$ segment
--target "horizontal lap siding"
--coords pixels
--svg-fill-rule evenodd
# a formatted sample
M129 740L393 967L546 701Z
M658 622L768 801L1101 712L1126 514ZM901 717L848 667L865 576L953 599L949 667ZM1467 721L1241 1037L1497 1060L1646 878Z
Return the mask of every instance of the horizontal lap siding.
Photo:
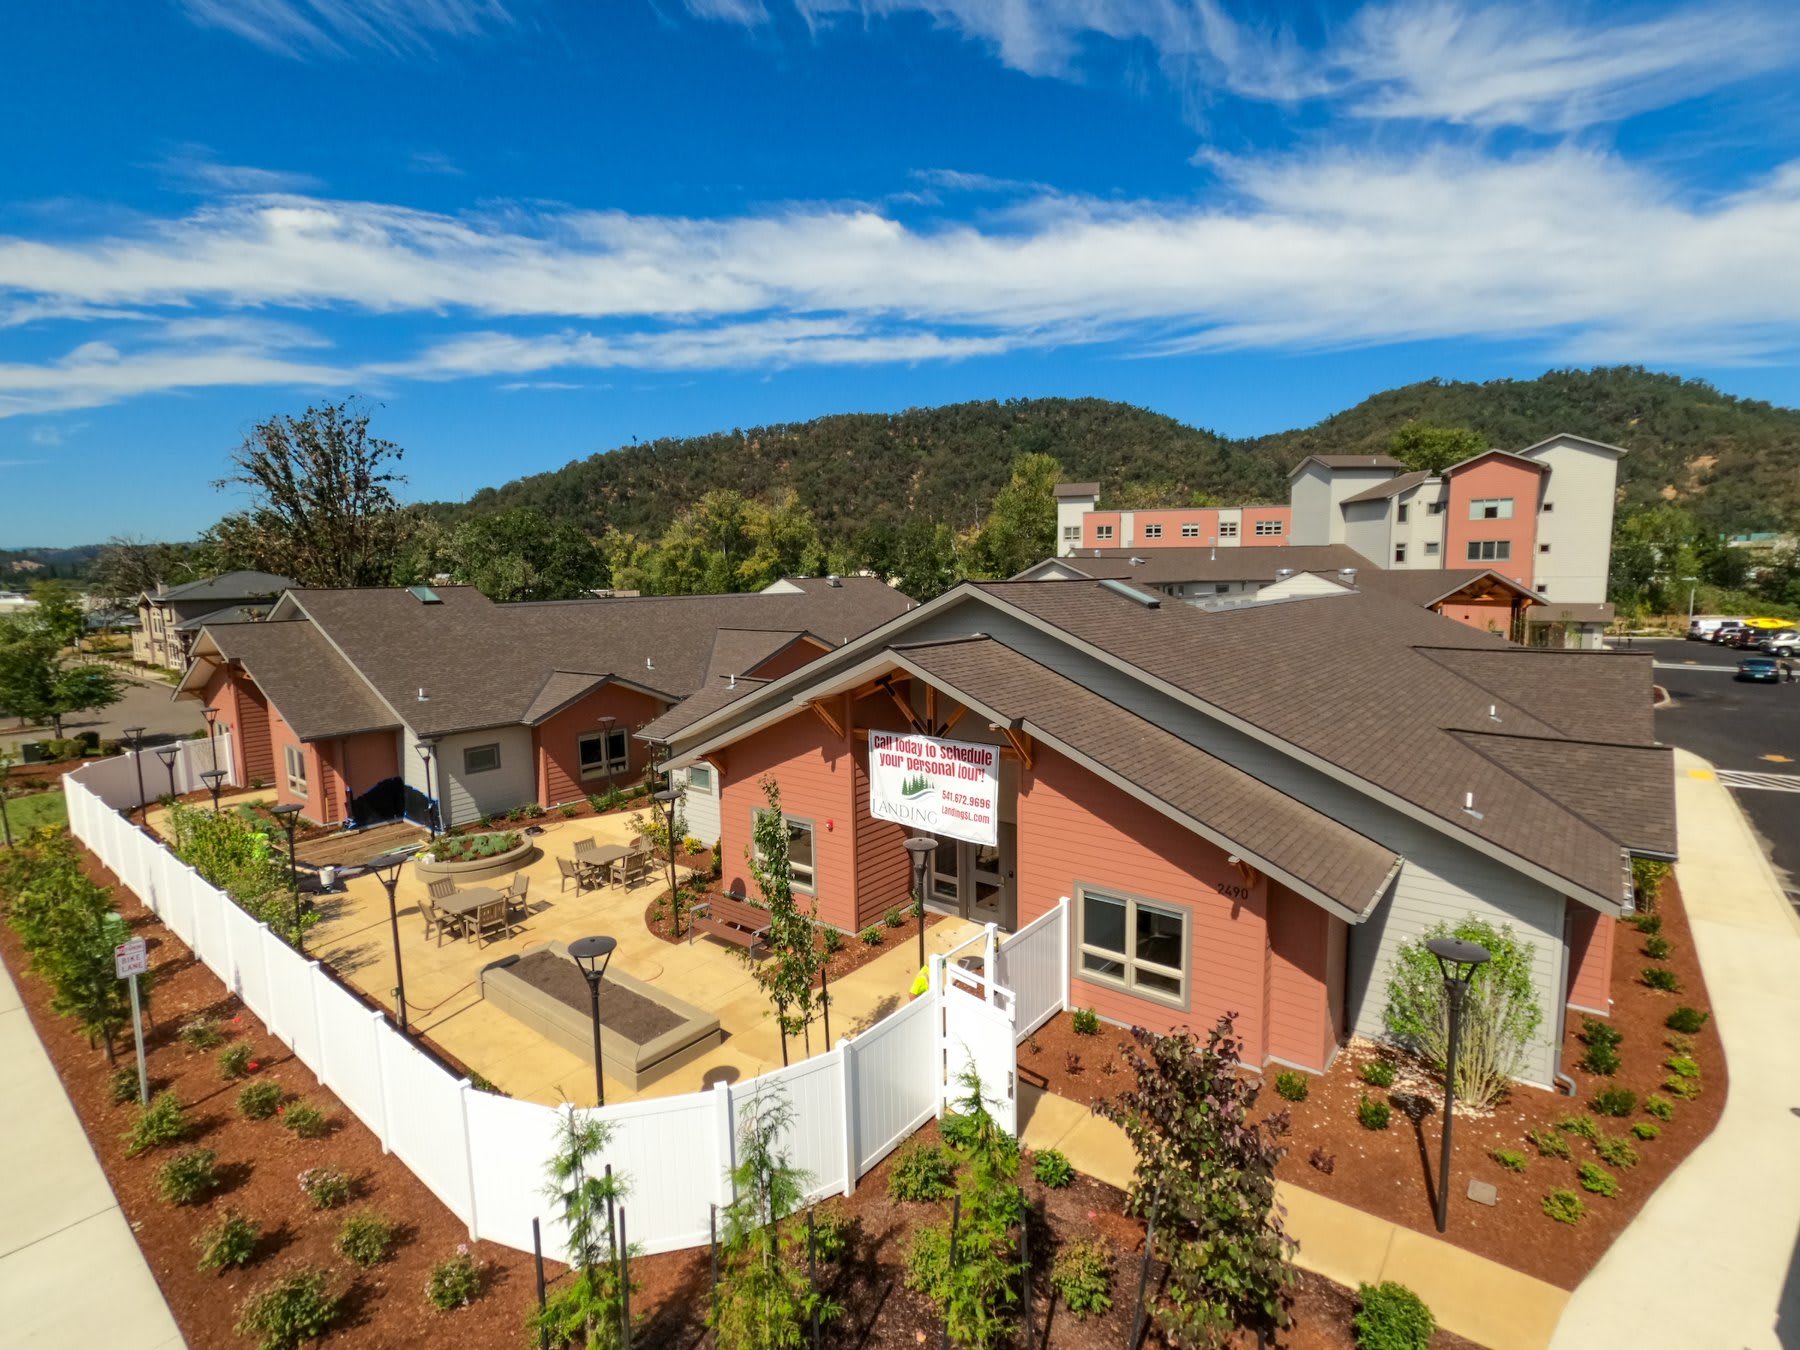
M285 749L290 746L300 747L304 750L297 736L275 706L269 705L270 742L274 767L272 775L278 804L300 804L304 818L322 823L324 819L313 801L318 792L319 778L316 752L306 756L307 785L308 796L300 796L289 790Z
M628 767L615 772L615 782L630 782L642 773L649 747L632 733L661 713L665 704L649 695L616 685L607 685L575 702L534 729L538 802L547 807L580 800L589 793L605 791L606 775L583 781L580 771L579 740L582 735L602 730L601 717L611 715L626 733Z
M1568 997L1570 1006L1587 1012L1609 1015L1611 1010L1610 988L1614 947L1618 921L1572 902L1568 902L1571 979Z
M1270 933L1270 1014L1268 1056L1311 1070L1323 1071L1336 1044L1338 1018L1333 1001L1341 998L1341 978L1332 967L1334 948L1340 970L1343 952L1341 940L1334 941L1333 927L1343 928L1342 922L1283 886L1270 887L1268 910Z
M1071 1001L1110 1019L1163 1032L1183 1025L1202 1032L1227 1011L1235 1012L1249 1062L1260 1063L1265 1054L1266 880L1258 878L1246 900L1234 901L1219 894L1215 887L1242 883L1223 851L1183 830L1075 764L1040 746L1032 769L1021 771L1018 810L1019 923L1022 927L1053 907L1060 895L1075 897L1080 883L1116 890L1187 909L1190 915L1190 1004L1186 1011L1080 978L1078 953L1072 953Z

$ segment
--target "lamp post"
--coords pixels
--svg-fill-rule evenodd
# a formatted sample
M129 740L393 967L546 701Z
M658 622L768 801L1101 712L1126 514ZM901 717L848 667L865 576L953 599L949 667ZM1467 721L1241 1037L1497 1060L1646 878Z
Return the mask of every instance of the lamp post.
M215 734L217 720L219 713L215 707L207 706L202 711L208 726L208 735L211 766L215 771L218 767Z
M618 718L612 715L602 715L599 719L603 729L602 753L606 763L608 787L608 801L612 800L615 791L613 758L610 752L610 733Z
M178 747L173 745L158 747L155 753L166 769L169 783L169 796L172 800L176 796L175 779L175 764L180 752Z
M1437 1199L1436 1226L1440 1233L1446 1232L1451 1157L1456 1065L1463 1005L1469 987L1479 967L1491 959L1489 951L1478 943L1444 936L1430 940L1427 947L1439 965L1449 1006L1447 1063L1445 1081L1445 1102Z
M589 936L568 944L568 953L582 971L590 991L597 1104L604 1107L604 1087L602 1062L601 1024L599 1006L600 986L616 945L616 940L609 936Z
M8 747L0 746L0 834L8 850L14 846L10 828L10 820L6 803L10 790L10 768L18 761L16 753Z
M222 783L226 775L221 769L213 768L200 773L200 777L210 792L215 816L219 813L221 788Z
M1698 578L1694 576L1688 576L1681 579L1685 582L1690 583L1690 594L1688 610L1689 630L1693 627Z
M927 878L931 860L938 846L938 841L928 836L915 836L905 839L904 846L910 856L914 891L914 911L919 927L918 940L919 960L922 969L925 964L925 899Z
M142 822L147 799L144 787L141 760L142 738L145 728L141 726L124 728L123 733L130 743L139 794L138 811L140 822Z
M436 799L433 791L432 768L433 754L436 744L434 739L421 739L414 747L424 766L427 802L428 830L430 839L435 839L438 832L438 816Z
M301 903L295 852L295 836L301 807L296 802L274 806L270 811L286 829L290 876L290 884L293 900L294 943L297 953L304 956Z
M674 936L679 938L681 934L680 924L681 912L676 888L675 857L676 840L674 835L675 803L680 800L681 792L673 787L666 787L650 795L651 799L666 809L668 839L667 848L667 858L672 917L674 921Z
M396 891L400 872L409 855L402 853L390 853L377 858L368 864L368 869L376 875L386 890L389 907L396 980L395 992L397 1015L397 1028L403 1037L408 1035L404 980L397 912Z

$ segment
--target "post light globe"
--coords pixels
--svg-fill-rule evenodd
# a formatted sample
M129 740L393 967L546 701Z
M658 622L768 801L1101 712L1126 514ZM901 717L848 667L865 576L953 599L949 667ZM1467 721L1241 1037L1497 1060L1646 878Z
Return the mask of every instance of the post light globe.
M616 947L616 939L609 936L590 936L575 940L568 945L568 953L590 981L597 981Z

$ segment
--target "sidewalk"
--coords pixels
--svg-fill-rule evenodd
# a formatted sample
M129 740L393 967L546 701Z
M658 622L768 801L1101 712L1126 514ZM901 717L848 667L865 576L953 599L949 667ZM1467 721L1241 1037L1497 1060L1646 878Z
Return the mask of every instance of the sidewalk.
M24 1347L106 1346L110 1350L158 1350L185 1345L5 967L0 967L0 1074L12 1112L5 1173L0 1178L0 1325L6 1345Z
M1278 1183L1277 1200L1287 1211L1286 1229L1300 1244L1295 1264L1354 1290L1361 1283L1400 1282L1420 1294L1441 1326L1495 1350L1540 1350L1547 1345L1570 1296L1566 1291L1450 1244L1285 1183ZM1122 1130L1078 1104L1024 1084L1020 1085L1020 1137L1031 1150L1055 1148L1065 1154L1077 1170L1122 1189L1130 1185L1136 1157ZM1588 1346L1622 1343L1599 1339L1586 1342Z
M1583 1350L1591 1346L1756 1348L1800 1345L1800 1115L1800 927L1736 802L1704 759L1676 750L1676 793L1680 851L1677 873L1731 1075L1728 1100L1717 1128L1665 1182L1573 1295L1553 1345L1559 1350Z

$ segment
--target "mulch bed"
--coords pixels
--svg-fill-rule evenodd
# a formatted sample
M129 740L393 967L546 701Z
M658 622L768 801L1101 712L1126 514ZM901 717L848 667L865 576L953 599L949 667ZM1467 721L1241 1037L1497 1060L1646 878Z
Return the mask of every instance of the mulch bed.
M1620 1073L1608 1079L1582 1071L1581 1015L1570 1014L1561 1060L1580 1088L1575 1097L1520 1087L1484 1117L1457 1107L1448 1241L1563 1288L1579 1284L1663 1180L1712 1131L1724 1107L1728 1084L1722 1047L1711 1021L1692 1040L1703 1092L1696 1101L1680 1101L1662 1089L1670 1034L1663 1021L1677 1005L1711 1008L1678 887L1672 876L1664 885L1658 908L1681 993L1661 993L1642 984L1644 937L1622 922L1616 936L1610 1024L1622 1033ZM1307 1100L1288 1104L1274 1094L1272 1065L1259 1104L1268 1112L1287 1108L1293 1125L1278 1174L1283 1180L1436 1237L1434 1184L1440 1148L1439 1103L1406 1090L1406 1075L1387 1092L1363 1083L1360 1066L1380 1052L1371 1043L1356 1041L1323 1076L1310 1077ZM1133 1081L1123 1055L1132 1042L1127 1030L1103 1023L1098 1035L1078 1036L1065 1013L1034 1033L1018 1053L1021 1079L1087 1105L1113 1096ZM1626 1137L1641 1159L1633 1168L1613 1167L1597 1157L1592 1142L1566 1134L1571 1160L1541 1157L1525 1136L1532 1131L1553 1131L1556 1120L1591 1112L1593 1093L1609 1085L1635 1091L1641 1106L1628 1118L1593 1117L1603 1135ZM1586 1216L1574 1227L1554 1221L1542 1211L1541 1200L1552 1189L1574 1189L1585 1203ZM1593 1161L1617 1177L1620 1192L1611 1199L1581 1190L1575 1172L1581 1161ZM1389 1129L1368 1131L1356 1117L1363 1094L1393 1104ZM1674 1119L1661 1123L1642 1110L1641 1100L1654 1091L1674 1101ZM1466 1199L1470 1179L1491 1182L1499 1194L1492 1208ZM1530 1160L1524 1173L1508 1172L1489 1155L1500 1149L1521 1152ZM1641 1141L1629 1136L1632 1123L1659 1124L1660 1137Z

